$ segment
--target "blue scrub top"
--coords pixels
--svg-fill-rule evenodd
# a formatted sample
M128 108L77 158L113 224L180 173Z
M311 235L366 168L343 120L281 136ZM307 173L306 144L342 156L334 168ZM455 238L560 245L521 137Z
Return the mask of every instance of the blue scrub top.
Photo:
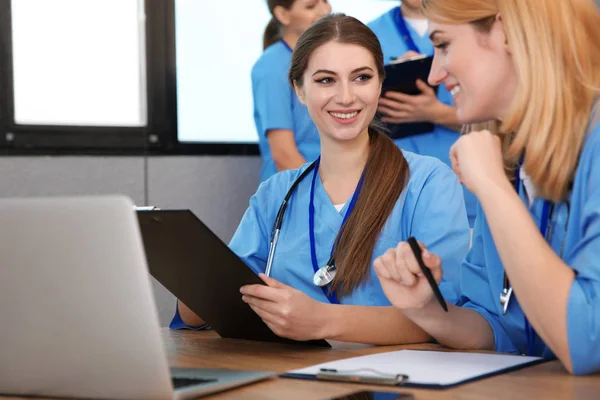
M571 359L575 374L586 374L600 371L600 125L596 125L587 137L576 172L573 187L567 202L555 205L552 220L552 233L550 244L555 253L577 273L569 295L567 309L567 329ZM514 293L506 315L502 315L499 298L503 285L503 266L482 208L478 206L478 217L474 228L473 245L462 266L460 304L464 307L475 310L487 319L493 329L496 350L502 352L527 353L527 345L523 312ZM536 198L529 212L539 228L544 199ZM535 340L535 354L547 358L554 358L553 354L537 334ZM521 190L522 201L527 204L523 190Z
M410 167L410 179L396 203L376 243L372 260L412 235L423 242L431 252L440 256L444 261L444 277L439 287L448 303L456 303L459 296L460 266L469 248L470 233L464 205L463 193L454 173L437 159L403 151ZM321 289L313 284L313 270L310 251L308 214L312 173L309 173L297 187L288 204L275 253L271 276L278 281L302 291L318 301L329 302ZM229 246L256 274L265 271L271 232L279 208L288 190L296 179L310 164L306 164L298 170L289 170L278 173L260 185L258 191L251 197L249 205ZM317 261L322 266L328 261L334 240L340 229L349 201L339 213L330 200L320 180L316 178L314 203L315 211L315 238ZM364 285L357 288L349 295L338 300L342 304L373 306L390 306L372 266L370 275ZM170 326L173 329L187 328L177 312Z
M254 117L259 139L259 147L263 160L263 164L260 178L261 182L273 175L277 172L267 139L267 130L284 129L293 131L297 148L304 158L309 162L315 160L320 153L320 141L317 129L311 119L307 109L299 100L288 80L288 74L291 63L292 50L283 42L279 41L266 49L254 66L251 73L254 105Z
M469 241L469 230L461 187L452 171L436 159L405 152L411 173L409 183L400 196L377 241L373 254L373 260L411 235L426 244L433 253L445 255L445 275L440 287L447 301L455 303L458 297L459 277L459 266L468 249ZM309 235L309 204L312 172L298 186L288 205L282 225L271 274L273 278L302 291L318 301L329 302L321 288L315 286L312 281L314 272L311 261ZM279 208L290 186L308 165L297 170L281 172L262 184L250 201L250 205L230 243L230 248L257 274L265 271L271 231ZM315 238L317 259L320 266L325 265L329 258L334 240L339 231L349 202L338 212L330 200L321 182L318 178L315 187ZM365 284L357 288L349 295L339 299L341 304L372 306L390 306L373 268Z
M432 156L442 160L446 165L451 166L449 154L451 147L460 135L457 131L452 130L440 125L435 125L433 132L398 139L394 142L401 148L418 154ZM382 48L386 65L396 58L406 53L410 49L399 33L394 16L398 9L394 8L372 21L368 25L378 37ZM407 23L407 28L415 44L421 54L433 55L434 51L433 45L427 35L422 37ZM464 195L470 226L473 226L476 213L477 198L464 187ZM438 88L438 100L445 104L454 106L451 93L441 84Z

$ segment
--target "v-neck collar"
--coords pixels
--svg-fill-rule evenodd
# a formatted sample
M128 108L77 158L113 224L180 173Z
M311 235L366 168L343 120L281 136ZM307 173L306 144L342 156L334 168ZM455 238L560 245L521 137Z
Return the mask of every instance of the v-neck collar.
M328 195L322 183L320 175L318 175L315 184L315 209L316 213L315 218L324 223L333 231L337 233L341 227L343 220L348 208L350 201L347 201L342 210L338 212Z

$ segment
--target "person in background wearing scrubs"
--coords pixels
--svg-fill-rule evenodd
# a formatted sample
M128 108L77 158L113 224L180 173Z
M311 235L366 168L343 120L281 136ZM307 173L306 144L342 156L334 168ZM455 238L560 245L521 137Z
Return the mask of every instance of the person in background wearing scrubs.
M475 126L451 148L452 166L462 182L478 197L479 205L472 247L461 269L461 307L451 305L448 313L441 312L425 279L417 274L420 270L405 243L375 261L375 268L389 300L441 344L452 348L493 350L559 359L567 370L575 375L600 372L600 15L593 0L423 0L422 8L430 21L430 34L435 48L435 57L429 82L448 86L454 95L459 119L465 123L487 123L483 126ZM438 280L446 266L446 257L429 248L423 260Z
M410 343L427 341L429 337L388 302L372 268L374 258L412 235L451 261L446 276L440 287L448 302L455 302L460 262L468 250L469 232L461 186L452 170L437 159L401 151L388 136L373 125L384 74L383 57L378 40L368 27L356 19L342 14L335 14L319 20L301 36L294 51L289 79L300 99L306 106L319 131L322 153L315 163L279 173L261 184L230 243L230 247L266 284L241 287L242 298L277 335L298 340L329 339L376 344ZM268 258L272 228L285 195L307 168L311 168L300 180L288 203L273 260L271 278L264 275ZM328 263L333 252L337 269L335 277L330 286L318 287L313 282L313 274ZM203 322L180 302L178 319L189 325L197 326Z
M254 117L259 139L259 147L263 160L260 181L264 181L278 171L297 168L309 161L314 161L320 153L318 133L305 106L301 104L293 90L288 84L287 77L293 50L299 37L312 23L331 12L331 7L326 0L267 0L272 17L264 33L264 52L254 66L251 73L254 104Z
M461 125L456 116L456 112L450 92L441 84L437 89L437 96L434 90L424 82L419 80L416 85L421 91L421 95L411 95L390 91L383 93L379 103L383 121L390 124L389 128L396 144L401 148L418 154L436 157L451 166L449 152L451 147L459 137ZM434 50L428 35L428 21L423 15L420 8L421 0L402 0L400 6L392 9L368 24L380 41L386 65L397 59L409 58L419 54L431 56ZM393 133L400 123L429 122L434 123L434 131L401 137ZM469 223L473 225L476 212L476 197L465 188L464 193Z

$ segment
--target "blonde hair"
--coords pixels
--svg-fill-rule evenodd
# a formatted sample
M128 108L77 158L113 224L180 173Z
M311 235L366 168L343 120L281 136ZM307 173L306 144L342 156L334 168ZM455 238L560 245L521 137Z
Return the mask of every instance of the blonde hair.
M478 31L489 31L496 16L501 15L509 47L517 74L518 84L516 94L503 121L491 121L487 124L470 127L470 130L485 128L503 136L505 167L513 170L520 155L525 154L525 169L542 197L556 202L565 201L574 176L593 106L600 91L600 14L594 0L423 0L422 9L427 19L444 24L473 24Z

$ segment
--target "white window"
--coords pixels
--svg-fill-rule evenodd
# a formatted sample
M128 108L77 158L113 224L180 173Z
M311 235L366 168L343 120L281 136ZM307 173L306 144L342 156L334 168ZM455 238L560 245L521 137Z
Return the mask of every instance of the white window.
M12 32L14 91L14 114L16 124L37 125L115 126L134 127L145 126L147 118L146 112L144 0L12 0Z

